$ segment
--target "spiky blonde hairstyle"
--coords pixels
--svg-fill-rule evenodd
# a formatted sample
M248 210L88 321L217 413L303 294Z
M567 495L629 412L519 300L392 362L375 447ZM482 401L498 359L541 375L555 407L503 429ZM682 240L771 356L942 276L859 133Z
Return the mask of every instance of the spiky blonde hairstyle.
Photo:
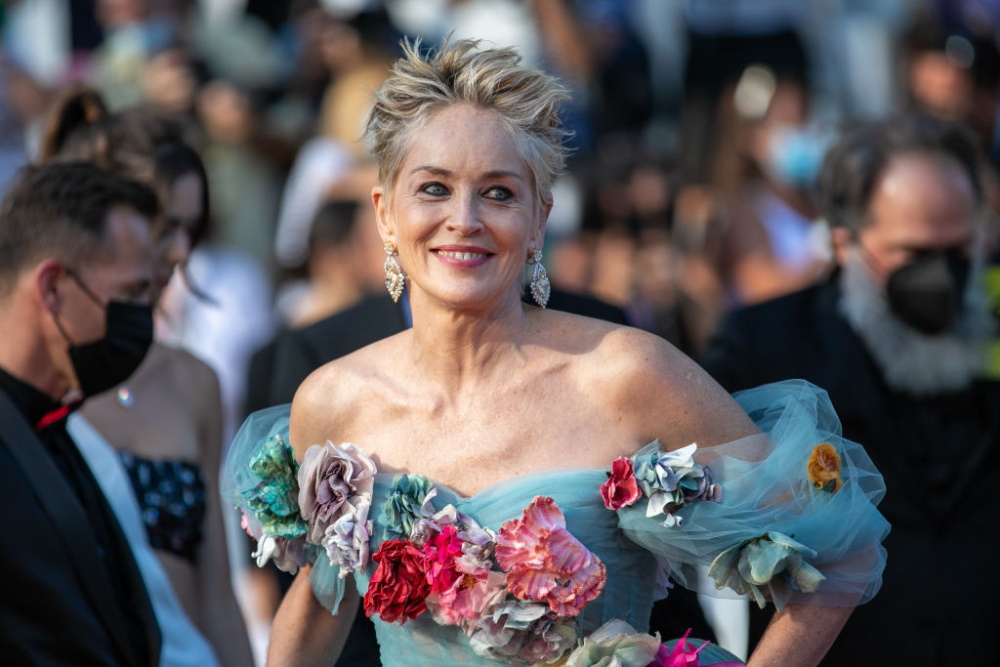
M375 94L374 105L366 123L365 140L378 165L380 182L388 190L393 185L416 132L423 127L434 112L446 106L468 104L492 111L514 138L533 177L538 203L550 202L553 179L564 170L566 153L563 141L567 134L560 126L558 110L560 103L569 98L566 88L552 76L521 64L519 55L511 48L480 49L480 40L461 40L443 44L434 54L420 54L420 43L403 42L403 55L395 64L388 78Z

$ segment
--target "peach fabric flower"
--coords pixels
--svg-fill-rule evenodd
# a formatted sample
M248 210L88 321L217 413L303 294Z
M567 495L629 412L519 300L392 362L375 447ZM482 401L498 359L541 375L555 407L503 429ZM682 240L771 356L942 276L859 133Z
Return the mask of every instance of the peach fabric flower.
M557 616L574 616L579 614L587 603L598 596L606 583L606 570L601 560L568 532L563 513L552 498L536 496L524 511L522 518L506 522L497 533L495 554L498 563L507 573L507 589L518 599L544 601Z
M829 443L824 442L814 447L807 466L807 477L816 489L821 489L835 494L843 486L841 458L835 447Z
M619 457L613 461L611 474L608 479L600 488L600 493L605 506L611 510L617 510L631 505L642 496L635 477L632 459L625 457Z

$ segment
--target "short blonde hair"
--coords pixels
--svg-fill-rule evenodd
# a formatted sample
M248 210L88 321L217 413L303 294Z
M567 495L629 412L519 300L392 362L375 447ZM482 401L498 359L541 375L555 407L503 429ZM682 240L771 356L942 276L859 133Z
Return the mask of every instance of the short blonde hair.
M414 135L436 110L456 104L469 104L492 111L511 133L532 174L538 202L549 202L553 179L564 170L566 155L563 139L569 134L561 128L558 110L560 103L569 98L567 90L557 79L538 70L520 64L520 56L511 48L481 49L479 40L461 40L444 44L433 54L421 55L419 41L403 43L403 55L394 65L391 74L375 94L374 105L366 123L365 138L379 168L379 181L387 188L393 185Z

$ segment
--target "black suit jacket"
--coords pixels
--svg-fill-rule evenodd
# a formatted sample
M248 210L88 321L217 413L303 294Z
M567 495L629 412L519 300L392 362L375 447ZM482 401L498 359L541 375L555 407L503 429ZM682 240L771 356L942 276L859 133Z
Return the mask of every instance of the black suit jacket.
M844 436L863 445L886 480L887 494L879 508L893 526L885 544L889 554L881 591L867 604L857 608L823 664L830 665L903 665L998 664L993 639L1000 625L1000 577L994 576L1000 539L1000 388L996 382L981 382L960 393L921 399L889 389L864 345L839 312L839 280L835 275L829 282L729 315L702 360L703 365L729 392L789 378L804 378L827 390L843 426Z
M0 564L3 582L0 586L0 663L14 665L121 665L147 667L159 664L160 633L139 572L132 557L125 559L132 588L143 595L131 611L121 609L113 593L112 584L98 553L98 544L79 501L30 425L6 394L0 390L0 489L2 493ZM128 641L125 613L140 614L152 661L143 663ZM115 523L121 542L126 541Z

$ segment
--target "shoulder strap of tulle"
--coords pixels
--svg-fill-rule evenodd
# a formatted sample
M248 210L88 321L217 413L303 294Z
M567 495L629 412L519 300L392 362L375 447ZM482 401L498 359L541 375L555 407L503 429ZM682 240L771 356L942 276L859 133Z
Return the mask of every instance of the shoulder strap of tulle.
M606 506L619 512L620 526L628 537L667 562L675 580L688 587L696 587L704 566L717 587L750 594L761 605L769 598L779 608L787 602L849 607L869 600L879 588L886 555L881 543L890 528L876 508L886 492L883 479L862 447L843 437L840 423L826 392L806 381L794 380L761 386L733 395L762 433L714 446L694 449L694 444L671 452L650 451L648 446L628 460L617 460L600 491Z
M285 404L256 412L249 416L239 430L229 450L221 473L220 494L242 512L241 526L258 544L253 556L261 568L270 560L280 569L294 574L299 568L309 563L313 565L309 580L317 598L324 607L336 614L344 592L344 577L340 567L331 560L326 550L308 537L310 527L303 515L300 503L299 466L288 438L290 406ZM325 447L341 451L328 442Z

